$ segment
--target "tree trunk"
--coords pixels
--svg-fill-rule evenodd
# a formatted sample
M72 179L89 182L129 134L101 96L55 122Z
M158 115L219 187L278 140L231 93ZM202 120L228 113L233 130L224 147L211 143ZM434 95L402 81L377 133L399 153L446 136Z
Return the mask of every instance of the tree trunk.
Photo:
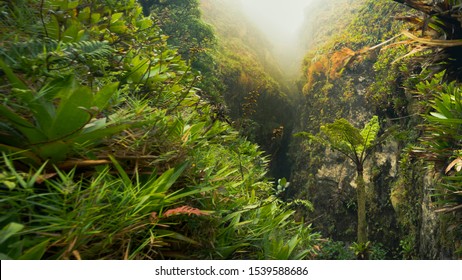
M366 210L366 194L364 178L362 169L357 169L357 177L356 181L357 187L357 204L358 220L357 239L357 243L367 243L367 233Z

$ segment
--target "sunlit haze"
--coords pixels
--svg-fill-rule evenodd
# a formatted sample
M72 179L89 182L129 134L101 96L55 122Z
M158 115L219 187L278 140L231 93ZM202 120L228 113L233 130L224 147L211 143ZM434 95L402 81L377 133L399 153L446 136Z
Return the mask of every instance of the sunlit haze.
M311 0L240 0L244 11L254 23L266 33L272 33L283 36L291 36L299 30L304 18L304 11L306 7Z
M295 63L294 59L298 59L297 55L301 55L303 50L300 49L299 38L300 29L304 20L305 12L306 7L314 0L240 0L243 11L246 15L267 37L274 47L275 52L279 54L279 59L287 58L283 61L280 61L281 64L287 63L291 64ZM286 57L291 53L290 58Z

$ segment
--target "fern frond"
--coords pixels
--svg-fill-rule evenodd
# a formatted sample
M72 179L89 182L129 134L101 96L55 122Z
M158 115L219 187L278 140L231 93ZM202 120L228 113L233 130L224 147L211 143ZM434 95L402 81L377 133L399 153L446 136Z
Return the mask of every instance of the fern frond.
M18 67L23 61L29 60L46 59L47 55L52 52L56 51L58 47L58 42L55 40L38 40L35 39L24 42L15 43L6 47L0 47L0 58L3 58L7 64L14 68Z
M78 58L93 59L101 59L109 56L112 54L113 50L106 41L79 41L81 42L70 43L65 45L65 53L72 55L78 54Z
M291 205L301 206L305 207L307 210L312 211L314 210L314 206L313 205L310 201L302 199L297 199L287 203L288 208L289 207L293 206Z
M24 42L15 43L8 46L0 47L0 58L2 58L13 68L27 68L28 64L37 64L31 62L43 61L43 65L45 62L53 62L57 63L65 61L71 61L75 60L81 62L85 62L90 59L93 60L106 58L112 54L113 50L106 41L84 41L68 43L64 43L59 41L50 39L40 40L35 39Z

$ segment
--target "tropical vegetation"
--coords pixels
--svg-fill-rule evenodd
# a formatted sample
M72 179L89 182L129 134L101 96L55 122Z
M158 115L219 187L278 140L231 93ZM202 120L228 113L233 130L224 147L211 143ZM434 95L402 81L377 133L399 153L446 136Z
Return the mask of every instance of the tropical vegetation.
M376 0L338 1L324 6L320 0L313 2L300 37L307 50L297 81L289 81L263 34L243 16L239 5L229 0L122 0L24 0L0 2L0 259L345 259L457 259L462 257L461 235L462 231L462 151L460 134L462 123L461 55L462 41L461 1Z
M216 106L201 94L198 86L201 75L169 43L167 38L152 19L143 15L142 7L134 1L71 1L51 0L2 3L0 65L2 70L1 139L2 162L1 185L1 247L2 259L106 259L261 258L272 259L309 258L314 254L319 235L308 225L294 220L292 207L281 200L273 189L272 183L266 177L267 160L257 146L240 137L231 126L219 118Z

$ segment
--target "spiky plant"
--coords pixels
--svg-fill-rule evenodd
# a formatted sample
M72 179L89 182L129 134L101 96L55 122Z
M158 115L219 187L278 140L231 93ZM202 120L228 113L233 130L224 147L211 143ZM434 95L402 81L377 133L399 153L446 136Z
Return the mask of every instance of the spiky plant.
M422 13L424 16L414 15L404 18L414 24L413 30L402 32L409 40L408 42L414 45L413 53L425 50L432 50L431 55L425 56L436 73L446 69L446 76L447 80L462 79L462 11L461 9L462 1L458 0L427 1L423 0L394 0Z

